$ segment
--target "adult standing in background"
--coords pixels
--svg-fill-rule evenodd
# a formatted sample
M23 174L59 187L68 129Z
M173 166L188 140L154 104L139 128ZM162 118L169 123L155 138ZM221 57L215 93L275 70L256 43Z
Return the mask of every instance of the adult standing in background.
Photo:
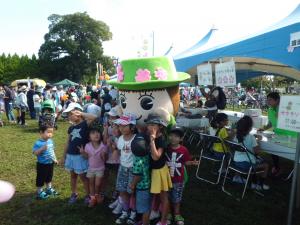
M113 101L114 99L114 101L118 99L118 91L113 87L115 86L112 86L110 91L109 92L109 93L112 98Z
M30 114L30 118L32 119L36 119L36 116L34 106L33 96L35 93L33 86L28 87L29 89L27 93L27 103Z
M269 107L268 112L268 125L267 125L262 128L258 130L260 131L264 131L268 129L273 128L274 133L277 135L287 136L296 137L298 133L291 131L281 129L277 127L278 119L278 113L280 101L280 96L278 92L272 92L267 95L267 102ZM273 161L272 174L277 177L280 173L279 156L273 155L272 156Z
M15 116L13 112L13 105L14 95L11 89L6 85L3 86L5 92L4 99L5 109L7 118L9 122L14 123L16 122Z
M105 112L109 112L111 108L112 104L112 97L109 93L109 89L106 87L103 88L104 93L101 97L101 118L103 119ZM105 122L104 120L103 122Z

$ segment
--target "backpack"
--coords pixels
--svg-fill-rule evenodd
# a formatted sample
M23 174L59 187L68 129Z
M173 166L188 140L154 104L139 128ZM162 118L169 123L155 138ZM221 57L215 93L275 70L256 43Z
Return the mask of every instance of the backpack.
M217 108L222 110L225 109L227 101L225 93L224 93L222 88L220 87L215 87L212 92L212 93L217 90L218 92L218 97L216 98L216 102Z

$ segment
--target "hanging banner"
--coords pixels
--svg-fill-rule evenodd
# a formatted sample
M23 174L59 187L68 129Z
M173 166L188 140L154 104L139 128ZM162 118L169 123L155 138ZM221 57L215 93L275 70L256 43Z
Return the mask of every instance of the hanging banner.
M291 131L300 132L300 96L281 96L278 114L278 122L277 126L278 128L287 130Z
M236 77L235 62L233 61L229 61L229 62L217 64L215 66L215 72L216 86L225 87L229 87L236 86Z
M213 85L212 72L212 65L208 63L208 64L201 65L197 66L198 83L198 85Z

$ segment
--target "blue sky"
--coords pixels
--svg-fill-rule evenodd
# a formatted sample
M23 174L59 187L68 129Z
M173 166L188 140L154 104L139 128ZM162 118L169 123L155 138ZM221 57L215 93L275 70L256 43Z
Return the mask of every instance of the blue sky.
M224 1L220 0L108 0L0 0L0 53L37 54L39 48L43 41L43 36L48 30L48 16L54 13L63 15L71 13L87 11L89 15L95 19L105 21L109 26L113 34L113 40L104 44L104 50L106 54L124 58L136 57L138 52L144 47L150 56L152 52L152 35L154 31L155 43L155 55L162 55L173 44L173 54L179 53L191 46L203 37L213 25L217 28L216 38L209 44L213 45L225 43L257 32L277 22L287 16L300 2L299 0L228 0Z

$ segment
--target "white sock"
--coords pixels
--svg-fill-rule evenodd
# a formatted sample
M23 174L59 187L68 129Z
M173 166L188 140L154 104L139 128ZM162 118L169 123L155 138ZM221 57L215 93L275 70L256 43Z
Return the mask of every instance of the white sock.
M46 184L47 188L52 188L52 184L50 183L48 183Z

